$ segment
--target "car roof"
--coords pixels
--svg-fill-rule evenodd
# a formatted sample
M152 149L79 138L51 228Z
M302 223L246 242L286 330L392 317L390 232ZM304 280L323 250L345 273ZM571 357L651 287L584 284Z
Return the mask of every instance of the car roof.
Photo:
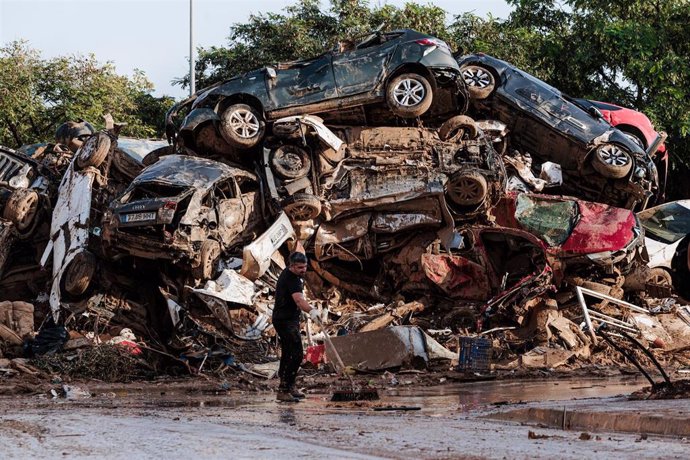
M133 184L138 184L150 182L159 182L186 187L208 188L221 179L233 176L244 176L256 179L254 174L213 160L183 155L168 155L162 157L155 163L146 168L134 179Z

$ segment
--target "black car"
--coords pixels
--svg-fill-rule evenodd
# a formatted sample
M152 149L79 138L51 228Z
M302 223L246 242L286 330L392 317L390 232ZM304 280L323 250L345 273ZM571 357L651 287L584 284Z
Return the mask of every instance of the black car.
M243 74L209 88L171 108L166 117L166 131L171 142L176 135L175 121L179 113L190 110L180 128L180 136L187 147L196 143L196 137L211 134L201 131L211 123L216 126L224 141L234 148L247 149L259 144L264 135L267 123L286 116L333 111L384 101L395 115L404 118L414 118L424 114L431 108L435 92L442 87L452 87L452 100L458 96L459 68L446 43L436 38L411 30L399 30L385 33L376 31L351 45L332 50L314 58L269 66ZM447 114L457 110L458 102L453 100L447 109Z
M456 57L474 110L500 120L509 126L511 145L535 156L535 167L548 160L560 164L564 176L563 191L587 199L639 210L645 208L658 189L658 177L656 167L648 154L625 134L608 123L596 107L584 105L533 76L503 61L484 54L472 54Z

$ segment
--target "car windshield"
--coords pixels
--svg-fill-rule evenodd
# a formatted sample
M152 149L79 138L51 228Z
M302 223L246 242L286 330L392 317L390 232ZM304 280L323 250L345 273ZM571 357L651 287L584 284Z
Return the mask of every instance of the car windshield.
M661 206L644 211L639 213L638 216L648 236L654 239L670 244L675 242L686 236L690 231L690 209L676 202L672 202Z
M531 197L525 194L520 194L517 199L515 217L523 228L537 236L544 241L551 247L563 244L568 238L577 222L579 213L577 203L573 201L558 201Z

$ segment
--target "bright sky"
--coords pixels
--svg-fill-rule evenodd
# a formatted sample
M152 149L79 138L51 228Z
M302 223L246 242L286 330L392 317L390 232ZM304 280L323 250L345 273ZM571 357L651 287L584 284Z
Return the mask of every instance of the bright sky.
M45 58L75 54L94 54L100 62L113 61L119 74L131 75L134 69L143 70L156 87L155 95L169 95L180 99L187 94L179 86L171 86L171 80L188 73L189 39L189 0L0 0L0 46L19 39L28 40L31 47L40 50ZM280 12L295 0L194 0L194 34L197 47L226 46L230 25L246 21L251 13ZM506 18L511 10L504 0L485 0L481 2L465 0L417 0L422 4L433 3L449 12L448 19L469 10L482 17L490 13L495 17ZM372 0L371 5L391 4L402 7L404 0ZM321 2L327 9L330 3L326 0Z

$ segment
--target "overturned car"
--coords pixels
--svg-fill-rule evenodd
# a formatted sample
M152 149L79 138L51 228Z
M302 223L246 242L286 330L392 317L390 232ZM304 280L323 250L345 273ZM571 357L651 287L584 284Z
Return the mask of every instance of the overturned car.
M219 258L251 241L262 231L263 221L261 210L259 183L256 176L248 171L206 159L179 155L169 155L143 170L132 182L122 195L112 202L104 219L103 232L104 242L113 250L141 258L169 260L192 271L194 277L200 279L212 278Z
M484 54L474 54L457 57L475 111L506 123L511 132L510 139L512 146L532 155L538 160L534 165L538 170L542 162L551 161L560 165L564 176L562 191L587 199L636 210L644 209L659 191L658 174L655 164L645 150L627 135L607 122L599 110L591 104L585 105L508 63Z

